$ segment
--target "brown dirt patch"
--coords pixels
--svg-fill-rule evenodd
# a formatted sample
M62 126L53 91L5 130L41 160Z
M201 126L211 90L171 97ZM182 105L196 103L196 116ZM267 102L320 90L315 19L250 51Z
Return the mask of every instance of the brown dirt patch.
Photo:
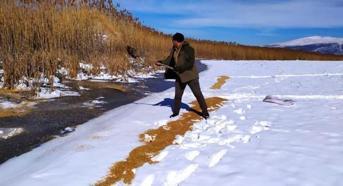
M226 80L230 79L229 78L228 76L220 76L217 78L217 82L213 85L212 85L211 89L219 89L225 84Z

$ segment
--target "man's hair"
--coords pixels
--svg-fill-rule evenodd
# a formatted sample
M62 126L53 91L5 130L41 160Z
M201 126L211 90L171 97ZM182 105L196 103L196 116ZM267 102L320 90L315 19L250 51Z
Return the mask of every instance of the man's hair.
M184 41L184 35L180 33L175 33L172 37L172 39L173 41L182 42Z

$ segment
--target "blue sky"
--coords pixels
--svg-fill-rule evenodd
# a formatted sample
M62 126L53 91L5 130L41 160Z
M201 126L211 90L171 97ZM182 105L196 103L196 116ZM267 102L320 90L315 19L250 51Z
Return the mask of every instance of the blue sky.
M114 0L119 3L121 9L127 9L145 25L149 26L166 33L171 33L179 32L184 33L186 37L224 41L234 41L242 44L255 45L260 45L269 44L286 41L302 37L318 35L323 36L343 37L343 0L225 0L172 0L168 1L158 0Z

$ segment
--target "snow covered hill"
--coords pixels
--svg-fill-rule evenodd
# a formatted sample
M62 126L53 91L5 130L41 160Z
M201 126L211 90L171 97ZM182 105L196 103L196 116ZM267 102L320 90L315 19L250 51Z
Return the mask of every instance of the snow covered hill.
M332 186L343 185L343 62L291 61L201 61L208 66L208 70L200 73L200 81L205 97L222 99L222 103L211 107L210 119L204 121L189 111L190 103L195 100L188 87L183 97L182 114L179 118L169 119L174 89L169 89L161 93L154 93L145 98L113 110L76 128L74 132L46 143L27 153L12 159L0 165L0 186L37 185L71 185L76 186L91 185L105 179L112 180L102 185L108 185L115 182L119 185L124 185L122 181L130 181L132 185L194 185L243 186L247 185L266 186L301 185ZM148 146L150 151L155 150L177 130L190 122L193 126L183 135L176 135L172 143L154 153L145 153ZM121 167L123 172L116 170L126 163L134 168ZM217 87L220 77L227 77ZM154 146L149 145L157 141L162 142Z
M333 54L342 55L343 53L343 38L327 37L315 36L311 36L313 37L307 37L293 40L281 43L277 43L272 45L269 45L269 47L279 47L305 51L313 52L317 52L325 54Z
M343 44L343 38L327 37L315 36L311 36L313 37L308 37L297 39L290 41L276 44L276 45L285 47L290 46L302 46L316 44L330 44L332 43Z

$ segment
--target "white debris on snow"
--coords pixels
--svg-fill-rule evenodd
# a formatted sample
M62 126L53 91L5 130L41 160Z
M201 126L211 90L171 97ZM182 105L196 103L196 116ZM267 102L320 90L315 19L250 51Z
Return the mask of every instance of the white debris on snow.
M10 109L16 109L16 111L18 111L24 107L27 108L28 108L32 107L37 104L34 102L25 101L17 102L6 100L0 98L0 109L5 109L3 110ZM23 109L22 111L24 111Z
M152 136L148 134L144 134L144 138L143 141L146 142L150 142L154 141L156 136Z

